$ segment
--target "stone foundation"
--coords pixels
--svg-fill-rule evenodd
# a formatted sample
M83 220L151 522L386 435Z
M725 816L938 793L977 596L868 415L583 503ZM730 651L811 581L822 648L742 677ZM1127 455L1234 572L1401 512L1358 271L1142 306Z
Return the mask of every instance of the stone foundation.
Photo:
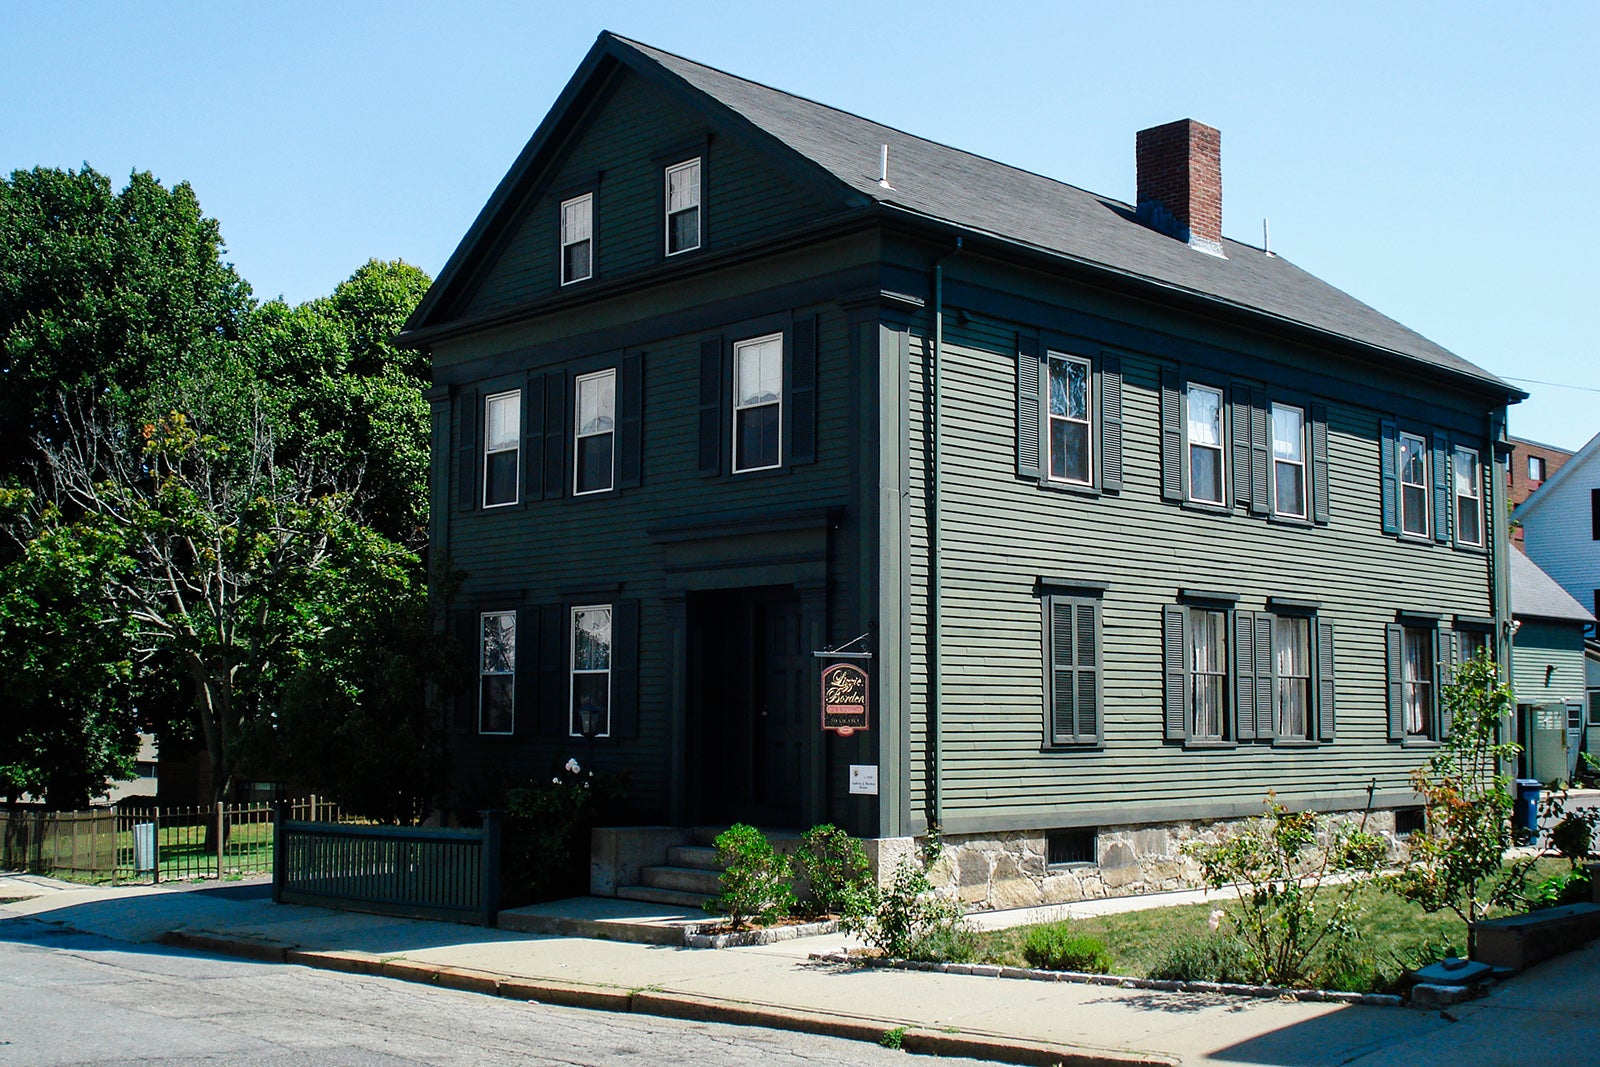
M1184 850L1191 842L1213 843L1231 834L1245 819L1099 827L1096 842L1096 862L1048 865L1045 831L1022 831L983 835L947 835L943 840L944 850L931 875L935 884L947 887L971 910L998 910L1203 887L1200 864ZM1367 816L1367 829L1386 840L1391 861L1400 859L1406 851L1404 841L1395 834L1393 811L1374 811ZM911 839L881 839L867 844L881 880L893 866L893 859L912 850ZM1324 819L1357 822L1361 812L1331 813Z

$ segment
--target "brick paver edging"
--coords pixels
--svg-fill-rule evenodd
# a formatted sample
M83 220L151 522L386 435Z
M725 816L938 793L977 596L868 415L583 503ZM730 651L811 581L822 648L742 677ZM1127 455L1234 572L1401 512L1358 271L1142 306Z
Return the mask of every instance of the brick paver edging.
M1313 1003L1339 1003L1389 1007L1403 1005L1403 998L1389 994L1370 994L1196 981L1159 980L1078 972L1023 968L987 964L937 963L849 955L844 953L812 953L809 958L823 962L952 974L1051 982L1068 981L1096 985L1167 992L1214 993L1269 999L1290 999Z

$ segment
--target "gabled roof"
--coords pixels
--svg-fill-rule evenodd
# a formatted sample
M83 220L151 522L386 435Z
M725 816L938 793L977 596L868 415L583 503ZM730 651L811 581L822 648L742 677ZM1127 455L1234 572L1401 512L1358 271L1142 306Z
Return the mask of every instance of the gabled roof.
M1559 488L1566 480L1577 476L1576 472L1590 462L1600 450L1600 433L1597 433L1529 496L1524 501L1515 511L1520 520L1542 506L1544 501L1559 493Z
M431 321L435 294L452 286L522 182L534 178L532 165L557 122L604 60L614 60L662 84L675 84L770 139L772 148L789 153L859 197L907 217L938 222L1118 276L1369 347L1409 363L1450 373L1515 401L1527 394L1279 257L1224 238L1225 258L1199 252L1138 222L1132 205L891 128L838 109L754 82L605 31L444 270L407 328L411 332ZM879 185L880 145L889 145L889 189Z
M1510 550L1510 586L1513 616L1568 621L1590 624L1595 622L1594 616L1580 604L1522 551L1514 547Z

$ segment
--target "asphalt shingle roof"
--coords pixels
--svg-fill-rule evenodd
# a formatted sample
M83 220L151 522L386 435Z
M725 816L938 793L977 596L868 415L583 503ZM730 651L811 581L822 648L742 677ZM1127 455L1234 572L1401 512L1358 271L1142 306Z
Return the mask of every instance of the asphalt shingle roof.
M1510 552L1510 584L1513 616L1593 623L1595 617L1519 549L1513 548Z
M1344 337L1485 383L1515 397L1525 393L1276 255L1225 238L1226 259L1199 252L1136 221L1133 206L1055 180L896 130L850 113L753 82L632 40L613 39L748 120L852 189L880 203ZM880 148L889 144L889 190L878 185Z

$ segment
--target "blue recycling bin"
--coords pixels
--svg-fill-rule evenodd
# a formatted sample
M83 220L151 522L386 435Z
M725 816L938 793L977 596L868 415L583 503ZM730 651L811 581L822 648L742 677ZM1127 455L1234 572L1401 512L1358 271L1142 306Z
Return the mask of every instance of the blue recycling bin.
M1543 783L1539 779L1524 778L1515 780L1516 791L1514 799L1513 818L1513 832L1516 837L1536 838L1539 832L1538 817L1539 800Z

